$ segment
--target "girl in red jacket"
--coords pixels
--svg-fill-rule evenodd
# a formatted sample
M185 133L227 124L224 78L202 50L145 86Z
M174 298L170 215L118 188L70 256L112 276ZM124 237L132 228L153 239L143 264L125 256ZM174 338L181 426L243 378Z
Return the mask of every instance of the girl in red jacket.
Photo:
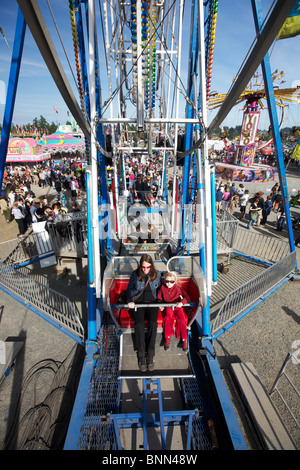
M168 350L170 346L170 336L174 335L174 330L173 325L175 316L176 322L175 329L177 338L181 337L183 344L183 350L187 352L187 330L186 326L187 322L186 317L184 313L183 306L189 301L188 296L181 287L177 284L177 276L175 272L168 272L165 277L165 281L158 292L157 297L158 301L169 303L177 303L176 307L165 307L161 306L159 310L164 310L163 327L165 342L164 349Z

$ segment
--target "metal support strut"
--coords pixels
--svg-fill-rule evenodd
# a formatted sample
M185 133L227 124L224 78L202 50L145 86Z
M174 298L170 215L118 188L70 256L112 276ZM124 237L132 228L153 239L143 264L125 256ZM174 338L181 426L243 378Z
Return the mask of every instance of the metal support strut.
M198 415L198 410L163 411L161 383L159 378L155 379L143 378L143 409L141 413L121 414L108 414L108 418L113 422L116 438L118 450L122 450L122 447L120 435L120 428L143 428L143 446L144 450L147 450L147 427L160 427L161 436L162 450L166 450L165 426L176 425L181 425L187 421L187 435L186 450L191 450L191 444L192 426L193 416ZM157 395L158 397L159 410L158 414L147 414L147 395ZM154 386L151 391L151 382Z

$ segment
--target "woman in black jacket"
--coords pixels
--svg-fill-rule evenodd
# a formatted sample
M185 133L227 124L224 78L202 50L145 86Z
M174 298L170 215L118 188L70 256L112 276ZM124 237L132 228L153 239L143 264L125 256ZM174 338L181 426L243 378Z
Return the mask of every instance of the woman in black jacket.
M127 300L129 308L135 311L133 313L135 324L135 331L138 360L139 367L142 372L146 372L148 366L149 371L154 369L155 344L157 329L158 307L146 307L135 308L135 303L142 304L148 304L156 302L158 289L161 285L161 273L157 271L150 255L145 254L141 256L139 266L136 270L132 272L128 286L127 293ZM147 335L145 339L145 317L148 321Z

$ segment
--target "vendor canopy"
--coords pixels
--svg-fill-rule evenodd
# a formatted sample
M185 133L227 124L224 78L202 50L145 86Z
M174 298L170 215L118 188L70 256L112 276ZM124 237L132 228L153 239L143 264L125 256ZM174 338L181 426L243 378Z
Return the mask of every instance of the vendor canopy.
M50 159L50 154L40 145L32 138L13 137L9 139L6 158L6 163L21 162L19 163L34 162L39 162Z
M73 136L72 134L64 134L60 132L55 133L47 136L42 136L44 137L37 142L42 146L44 152L49 152L50 154L61 153L70 153L70 154L79 152L84 154L85 150L85 142L83 138Z

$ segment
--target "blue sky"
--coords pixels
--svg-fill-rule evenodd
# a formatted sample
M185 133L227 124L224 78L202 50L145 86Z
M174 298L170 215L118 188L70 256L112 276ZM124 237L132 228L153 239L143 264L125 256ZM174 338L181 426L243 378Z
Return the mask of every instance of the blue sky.
M237 74L241 64L250 47L255 36L255 31L251 5L251 0L219 0L214 58L211 89L221 93L226 93L231 86L233 77ZM25 124L42 115L50 122L60 123L64 124L68 118L66 105L60 95L34 41L28 27L25 36L25 41L18 89L13 119L14 124ZM281 87L290 87L296 84L300 85L300 74L299 55L300 35L298 37L277 41L270 58L272 72L276 69L283 70L285 74L284 79L286 83ZM67 52L73 66L74 57L68 4L68 0L49 0L52 9ZM11 49L13 45L18 5L15 0L0 0L0 24ZM0 37L0 123L3 119L4 103L3 90L6 89L9 75L11 54L1 34ZM39 5L42 11L52 38L58 50L60 58L72 87L75 89L74 82L61 46L51 17L48 8L46 0L38 0ZM286 117L284 125L300 125L300 105L291 105L286 110ZM224 122L223 125L233 126L241 124L242 116L241 106L235 106ZM261 114L260 128L268 128L268 114L266 110ZM262 0L262 6L265 14L271 4L272 0ZM208 116L208 123L214 117L211 111ZM54 106L60 114L55 114ZM103 91L103 101L106 99Z

